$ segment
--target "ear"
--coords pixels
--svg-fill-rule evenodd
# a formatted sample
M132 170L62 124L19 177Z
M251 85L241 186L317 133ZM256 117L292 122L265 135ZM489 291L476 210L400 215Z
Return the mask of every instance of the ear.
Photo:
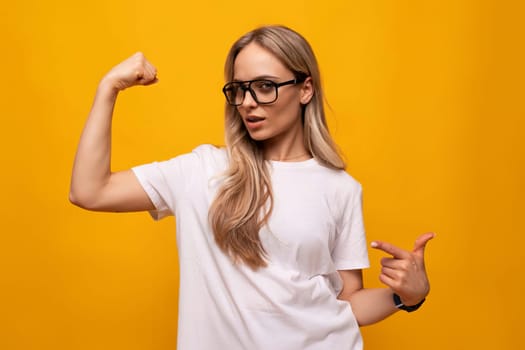
M314 93L314 89L311 77L307 77L305 81L302 84L301 90L300 93L300 103L303 105L307 105L310 101L312 98Z

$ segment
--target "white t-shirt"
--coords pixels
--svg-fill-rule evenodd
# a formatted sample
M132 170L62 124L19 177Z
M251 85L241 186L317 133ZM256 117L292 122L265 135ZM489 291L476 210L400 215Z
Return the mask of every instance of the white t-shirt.
M358 326L349 303L336 298L342 287L337 270L365 268L369 266L362 216L360 184L344 171L335 171L322 166L314 159L298 162L285 162L269 161L274 199L274 208L267 226L258 234L268 255L268 266L254 271L242 264L235 264L217 247L208 219L208 211L220 184L220 176L228 168L227 150L209 145L201 145L192 152L164 162L157 162L133 168L134 172L157 209L150 214L156 219L175 214L180 268L178 349L183 350L286 350L362 349L362 340Z

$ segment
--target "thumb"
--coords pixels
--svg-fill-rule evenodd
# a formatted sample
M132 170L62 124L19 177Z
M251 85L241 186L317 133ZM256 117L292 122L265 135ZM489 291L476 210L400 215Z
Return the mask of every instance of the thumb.
M424 256L424 252L426 247L426 245L429 241L435 237L435 235L433 232L429 232L419 236L415 242L413 252L419 256L422 257Z

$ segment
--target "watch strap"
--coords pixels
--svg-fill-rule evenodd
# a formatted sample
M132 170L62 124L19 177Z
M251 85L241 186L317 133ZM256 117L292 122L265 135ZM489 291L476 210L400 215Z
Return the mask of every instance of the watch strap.
M411 312L415 311L420 308L423 303L425 302L425 298L418 303L414 305L408 306L403 304L400 297L395 293L393 293L393 299L395 307L402 310L409 312Z

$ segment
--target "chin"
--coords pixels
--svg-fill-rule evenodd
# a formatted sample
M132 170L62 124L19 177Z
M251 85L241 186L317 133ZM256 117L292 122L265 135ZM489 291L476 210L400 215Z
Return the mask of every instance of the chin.
M269 138L261 137L254 137L250 135L250 138L254 141L259 142L263 142L267 140Z
M257 141L264 141L270 138L270 136L265 133L261 132L256 132L258 131L252 132L248 131L248 134L252 140Z

